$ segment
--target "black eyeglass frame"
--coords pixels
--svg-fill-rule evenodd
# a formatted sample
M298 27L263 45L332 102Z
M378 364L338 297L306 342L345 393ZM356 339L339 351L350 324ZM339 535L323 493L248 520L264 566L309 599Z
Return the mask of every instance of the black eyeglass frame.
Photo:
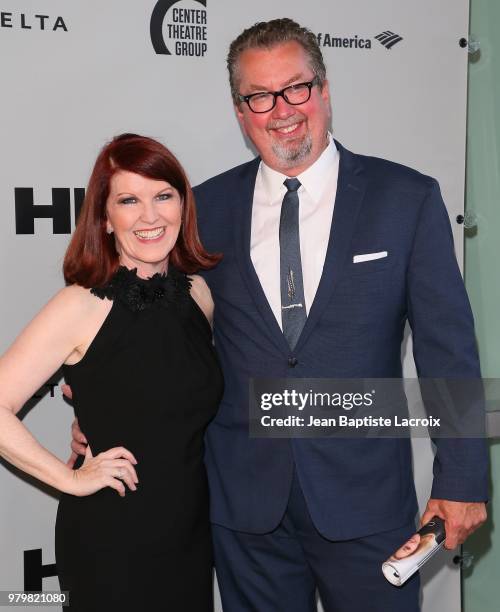
M310 99L312 87L322 84L320 78L316 75L311 81L298 83L290 85L278 91L265 91L257 92L247 95L238 94L239 101L246 103L251 111L258 114L269 112L275 107L276 103L277 97L281 96L287 103L294 106L303 104ZM251 107L250 102L253 97L258 96L264 94L269 94L273 96L273 103L271 107L264 111L256 111ZM300 102L292 102L287 99L286 92L288 89L292 89L299 86L307 86L308 90L308 95L306 99Z

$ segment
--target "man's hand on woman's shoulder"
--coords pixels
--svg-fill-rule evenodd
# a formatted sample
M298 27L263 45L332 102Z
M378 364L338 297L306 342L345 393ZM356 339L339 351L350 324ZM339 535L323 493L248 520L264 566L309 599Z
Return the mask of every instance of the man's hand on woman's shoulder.
M213 323L213 317L214 305L209 287L203 278L198 275L190 275L189 277L191 281L191 295L199 307L205 315L211 326Z

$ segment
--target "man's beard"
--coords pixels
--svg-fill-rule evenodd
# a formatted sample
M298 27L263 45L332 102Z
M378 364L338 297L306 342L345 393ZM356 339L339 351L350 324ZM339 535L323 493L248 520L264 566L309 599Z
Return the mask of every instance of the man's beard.
M307 160L311 152L313 143L311 134L308 132L300 142L287 144L277 143L273 143L272 148L273 152L276 156L286 167L290 168L300 164Z

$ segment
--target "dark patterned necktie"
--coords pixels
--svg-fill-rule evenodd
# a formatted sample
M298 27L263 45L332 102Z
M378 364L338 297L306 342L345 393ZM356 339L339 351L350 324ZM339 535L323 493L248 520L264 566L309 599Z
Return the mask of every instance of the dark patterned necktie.
M295 346L306 320L306 314L302 274L299 232L299 199L297 191L302 183L296 178L289 178L284 181L287 191L283 199L281 210L279 233L280 251L280 276L282 323L282 330L292 350Z

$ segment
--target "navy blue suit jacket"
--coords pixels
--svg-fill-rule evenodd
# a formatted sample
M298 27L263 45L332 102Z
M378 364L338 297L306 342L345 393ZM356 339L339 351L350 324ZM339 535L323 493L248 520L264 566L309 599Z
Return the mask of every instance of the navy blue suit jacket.
M207 250L225 254L221 263L205 275L215 302L214 338L225 376L225 393L216 418L206 435L206 461L210 485L212 522L249 533L268 533L278 525L286 508L294 464L316 528L328 539L348 539L395 528L411 521L417 510L412 471L411 447L408 439L255 439L248 436L248 379L254 377L394 378L402 376L401 347L406 320L412 326L415 363L420 377L480 377L471 310L456 260L448 216L436 181L406 167L380 159L353 154L337 143L340 154L339 178L331 231L322 277L305 326L295 349L291 351L266 299L250 258L251 209L259 158L210 179L195 189L201 239ZM432 497L454 500L479 501L486 500L487 462L485 445L483 440L439 440L435 462ZM352 255L388 251L388 257L354 265ZM297 360L295 367L289 366L291 357Z

